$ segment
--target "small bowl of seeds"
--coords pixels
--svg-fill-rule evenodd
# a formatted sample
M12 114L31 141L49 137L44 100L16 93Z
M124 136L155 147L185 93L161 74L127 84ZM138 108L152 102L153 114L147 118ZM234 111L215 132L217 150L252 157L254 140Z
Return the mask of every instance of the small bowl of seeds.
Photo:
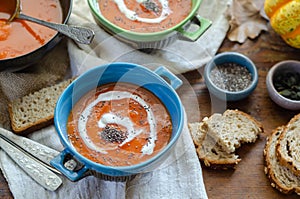
M290 60L285 60L278 63L271 67L271 68L268 72L266 79L266 84L269 95L272 100L277 104L282 107L286 109L293 110L300 110L300 61Z
M205 82L210 93L218 98L222 100L229 101L237 101L245 98L251 94L257 86L258 80L258 74L257 69L255 65L249 58L244 55L240 53L234 52L222 52L224 53L217 54L211 61L206 64L204 71L204 76Z

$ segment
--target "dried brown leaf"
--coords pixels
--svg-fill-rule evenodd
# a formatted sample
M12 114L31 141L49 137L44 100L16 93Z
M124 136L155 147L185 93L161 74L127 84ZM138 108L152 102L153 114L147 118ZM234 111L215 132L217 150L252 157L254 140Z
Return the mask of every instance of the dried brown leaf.
M263 30L267 31L267 22L264 17L263 10L263 1L259 0L233 0L232 4L227 11L227 17L229 18L229 22L230 28L227 34L227 38L231 41L235 41L240 43L244 43L247 38L255 39Z

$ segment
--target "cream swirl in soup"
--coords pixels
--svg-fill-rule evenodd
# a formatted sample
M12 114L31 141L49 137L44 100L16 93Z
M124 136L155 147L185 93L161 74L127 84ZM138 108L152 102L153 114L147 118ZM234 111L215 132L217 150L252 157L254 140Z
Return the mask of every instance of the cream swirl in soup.
M172 28L184 20L188 16L191 11L192 7L192 0L98 0L99 6L100 11L103 16L108 20L121 28L135 32L143 32L147 33L152 32L157 32Z
M97 98L84 109L80 116L78 123L78 130L81 137L87 146L92 149L102 153L107 153L106 149L99 147L91 141L90 137L87 134L87 118L91 117L92 111L99 102L106 101L126 99L131 99L136 101L143 107L147 110L147 120L150 126L149 139L147 145L144 145L141 151L144 154L148 154L148 155L152 154L155 146L155 141L157 136L155 127L156 123L151 107L142 99L138 95L134 95L128 92L114 91L110 91L105 93L100 94ZM136 127L129 116L121 117L116 113L108 112L110 113L103 114L98 122L98 127L104 128L109 124L113 124L120 125L126 128L127 136L125 140L121 142L119 146L121 146L131 141L139 135L143 130L143 129ZM115 149L118 147L116 146L109 150Z
M117 5L120 11L129 19L134 21L134 20L147 23L159 23L168 17L168 16L171 12L168 4L168 0L159 0L160 5L161 3L162 9L161 13L158 17L154 18L147 18L139 17L139 14L135 11L129 9L126 5L124 0L114 0L114 1ZM149 9L151 11L155 11L156 8L158 13L158 5L157 5L150 0L137 0L136 2L145 6L145 9Z
M172 132L172 125L171 118L167 110L160 100L153 94L149 91L141 87L126 83L120 83L116 84L109 84L98 87L96 90L89 92L77 102L73 108L68 121L68 136L71 142L78 152L95 162L107 165L119 166L132 165L146 160L152 157L167 145L170 139Z

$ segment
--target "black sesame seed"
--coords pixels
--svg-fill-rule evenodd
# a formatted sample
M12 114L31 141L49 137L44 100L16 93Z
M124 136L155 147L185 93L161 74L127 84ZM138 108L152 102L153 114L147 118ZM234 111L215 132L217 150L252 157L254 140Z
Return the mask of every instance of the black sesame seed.
M218 65L211 71L211 72L210 76L212 80L212 81L217 87L230 91L234 91L232 92L243 90L249 86L251 84L252 78L251 74L247 68L241 65L234 63L226 63Z
M100 134L102 139L103 139L112 143L122 143L127 137L128 133L120 130L116 130L118 129L112 127L106 126Z

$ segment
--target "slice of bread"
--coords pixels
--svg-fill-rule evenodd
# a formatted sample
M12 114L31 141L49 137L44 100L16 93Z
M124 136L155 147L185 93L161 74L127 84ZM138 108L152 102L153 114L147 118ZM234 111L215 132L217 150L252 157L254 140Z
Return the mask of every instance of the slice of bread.
M296 175L300 176L300 114L298 114L293 117L288 123L281 134L278 140L278 144L277 144L276 148L280 162L283 165L289 168Z
M204 121L208 126L208 134L213 137L216 141L222 148L222 149L228 153L232 153L244 143L251 143L255 142L259 134L263 132L263 128L260 122L256 120L250 115L238 110L233 110L227 109L223 114L215 113L210 117L205 119Z
M300 193L300 177L293 174L293 173L290 169L286 167L281 165L276 153L276 145L278 140L280 136L284 130L284 126L280 126L275 129L269 137L268 135L264 151L265 169L265 173L269 179L271 183L271 186L277 189L281 192L285 194L289 194L295 192L299 195Z
M237 110L226 110L223 114L215 113L209 117L204 118L201 122L190 123L188 124L191 135L194 142L199 159L203 161L206 166L216 168L233 168L242 160L235 153L236 149L242 145L240 144L246 143L255 142L258 137L259 133L263 132L262 125L251 116L241 111Z
M18 134L26 134L42 128L53 123L55 105L60 95L63 91L74 79L69 79L49 87L44 88L40 90L17 99L8 103L8 107L11 123L12 131Z
M241 159L237 158L239 157L233 153L228 153L222 150L222 148L215 141L211 136L207 135L207 125L203 122L197 122L193 123L189 123L188 125L190 132L192 138L195 145L196 151L199 158L205 165L205 166L216 169L224 169L233 168L239 163Z

